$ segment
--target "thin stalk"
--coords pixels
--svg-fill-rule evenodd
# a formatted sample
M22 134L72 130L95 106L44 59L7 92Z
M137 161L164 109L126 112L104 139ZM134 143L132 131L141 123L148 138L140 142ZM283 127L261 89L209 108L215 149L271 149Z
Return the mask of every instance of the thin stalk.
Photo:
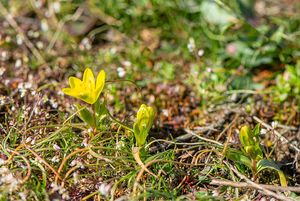
M92 106L93 115L94 125L93 134L92 138L96 135L97 129L96 113L96 106L94 103Z
M113 117L107 109L107 113L111 119L125 129L130 130L128 131L134 132L133 129L125 125L124 124Z

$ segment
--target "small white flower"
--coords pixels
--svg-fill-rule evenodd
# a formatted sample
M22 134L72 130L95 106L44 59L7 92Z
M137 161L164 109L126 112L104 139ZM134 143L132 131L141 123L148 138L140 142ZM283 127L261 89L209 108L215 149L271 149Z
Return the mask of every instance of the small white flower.
M117 51L118 50L114 47L110 49L110 53L113 54L115 54Z
M217 197L221 194L220 193L218 190L213 190L212 192L212 196Z
M89 38L83 38L81 42L80 43L79 48L82 50L86 50L84 49L89 50L92 48L91 42Z
M33 1L36 7L37 8L41 8L43 4L41 0L36 0L34 1Z
M261 135L265 135L267 133L267 129L261 129L260 133Z
M93 132L93 128L90 128L86 131L89 133Z
M38 41L36 44L37 48L39 49L43 49L44 47L44 45L42 41Z
M21 59L17 59L15 63L15 68L20 68L22 64L22 63Z
M6 160L4 160L0 158L0 166L4 165L5 163L6 165Z
M31 140L31 145L34 145L36 141L36 138L33 138L32 142Z
M23 44L23 40L21 36L18 34L16 36L16 42L18 45L22 45Z
M10 36L6 36L5 38L5 42L10 43L11 41L11 37ZM12 15L7 16L10 17L12 18Z
M51 187L53 191L57 191L61 188L55 183L51 183L50 186Z
M127 67L129 67L133 64L129 61L123 61L122 64Z
M24 88L27 89L33 88L32 87L32 83L30 82L25 82L24 84Z
M33 114L39 114L39 108L37 107L35 107L33 112L35 113Z
M79 175L77 171L73 173L73 179L75 184L79 182Z
M198 51L198 56L201 57L204 55L204 51L205 50L201 49Z
M64 94L60 89L57 93L58 95L63 96L64 96Z
M7 51L2 51L1 54L1 60L4 61L5 61L9 58L8 53Z
M116 144L116 149L120 150L121 148L125 146L124 142L122 141L118 141Z
M166 109L162 109L162 114L167 117L169 116L169 111Z
M188 41L187 47L189 51L189 52L193 52L195 48L195 40L193 38L189 38L189 43Z
M271 121L271 125L273 129L277 128L278 124L278 122L277 121L273 121L272 123Z
M26 201L27 199L26 198L26 194L23 192L19 192L21 193L18 193L22 201Z
M60 161L58 156L55 156L50 160L54 163L56 163Z
M53 145L54 150L59 151L57 150L61 150L61 148L56 144Z
M1 95L0 98L0 106L4 105L6 102L6 97Z
M40 23L41 30L45 32L48 31L49 28L48 25L47 21L44 19L42 20L41 21L41 25Z
M106 196L108 196L110 192L111 188L112 185L110 184L102 183L99 187L99 189L98 189L101 195Z
M25 143L28 143L32 141L32 137L28 137L25 141Z
M57 2L53 2L52 6L55 13L59 13L61 9L61 5L59 1L55 1Z
M50 102L51 106L55 109L57 109L58 105L58 103L54 100L56 99L51 98L49 102Z
M118 75L121 79L122 78L126 75L126 72L124 68L120 67L117 68Z
M4 67L0 67L0 76L2 76L4 74L5 70L5 68Z
M72 167L76 165L77 164L77 160L73 160L70 164L71 167L72 165Z

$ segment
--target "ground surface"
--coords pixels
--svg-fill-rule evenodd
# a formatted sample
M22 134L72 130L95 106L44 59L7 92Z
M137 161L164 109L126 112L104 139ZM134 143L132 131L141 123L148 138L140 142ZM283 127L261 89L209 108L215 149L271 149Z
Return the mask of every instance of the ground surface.
M300 121L300 5L295 1L222 1L149 1L135 2L123 1L117 2L85 1L29 1L25 4L18 1L1 1L0 9L0 200L242 200L270 200L274 198L279 200L298 199L300 179L299 157ZM85 67L89 67L96 73L103 69L107 76L105 87L99 100L105 102L111 114L125 125L132 127L139 106L144 103L156 107L157 114L145 146L140 152L139 157L143 164L139 164L132 152L135 142L133 133L121 127L106 114L99 129L92 134L90 129L76 114L75 103L84 103L62 93L61 89L68 86L68 76L81 78ZM239 151L242 147L239 138L240 129L246 124L252 129L259 123L261 127L259 142L264 158L273 161L286 177L288 186L296 188L280 188L280 180L276 171L268 169L255 175L246 166L226 155L231 150ZM150 172L142 167L144 163Z

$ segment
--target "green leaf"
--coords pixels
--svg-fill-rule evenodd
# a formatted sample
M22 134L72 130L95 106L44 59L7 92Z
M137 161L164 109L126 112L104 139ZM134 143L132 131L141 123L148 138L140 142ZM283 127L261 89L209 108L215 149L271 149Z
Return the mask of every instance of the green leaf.
M154 108L146 106L145 104L142 104L139 109L137 113L136 120L133 127L135 138L138 145L139 146L143 146L145 143L150 129L151 129L155 115L155 111Z
M240 141L243 147L246 147L252 144L251 141L250 137L251 131L249 127L247 126L243 126L240 131L239 136Z
M212 24L222 26L226 25L237 19L235 15L234 14L229 12L225 9L219 6L216 2L208 0L204 0L200 6L200 10L205 20Z
M98 100L97 100L94 105L96 114L97 126L98 127L101 122L106 116L108 111L105 105L105 103L102 103Z
M259 137L260 131L260 124L257 124L253 130L252 132L254 137Z
M251 159L242 152L234 149L227 149L226 153L225 154L226 158L227 158L233 161L233 162L242 164L246 166L251 169L252 165L251 167Z
M263 170L265 169L269 169L277 171L280 180L281 186L287 186L287 183L286 178L284 174L280 169L280 166L278 164L271 160L263 159L261 160L257 163L257 174Z
M80 115L78 115L80 118L81 119L90 126L94 128L95 127L95 123L93 122L95 122L94 118L92 114L85 106L81 106L80 104L77 104L75 105L79 113L78 114Z
M240 131L239 137L242 145L242 151L252 159L255 160L261 160L263 157L262 149L260 147L259 138L260 128L259 123L253 130L253 131L247 126L243 126Z

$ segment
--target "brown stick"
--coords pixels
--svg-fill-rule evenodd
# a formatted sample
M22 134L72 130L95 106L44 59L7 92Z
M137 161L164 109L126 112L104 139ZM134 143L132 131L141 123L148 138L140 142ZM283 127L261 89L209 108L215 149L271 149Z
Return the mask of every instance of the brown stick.
M246 182L236 182L228 180L221 179L223 180L217 179L211 179L213 180L209 183L212 185L221 186L230 186L238 188L254 188L254 187ZM295 187L289 186L285 187L272 185L260 184L258 184L262 187L268 190L274 191L287 192L289 191L292 192L300 193L300 187Z
M89 148L81 148L83 149L78 149L74 151L64 158L61 163L57 172L58 172L58 173L55 178L55 183L57 183L59 178L59 174L60 174L64 166L64 165L67 161L69 159L73 156L77 154L78 153L85 151L88 151Z
M278 200L287 201L294 201L294 199L290 198L278 193L276 193L267 189L260 184L258 184L254 182L249 179L244 175L240 173L237 169L233 167L225 161L222 162L226 164L227 164L228 167L241 179L245 180L248 185L252 186L252 188L259 190L260 190L261 193L267 196L273 197L274 198Z
M277 131L269 125L268 124L264 122L260 119L257 117L255 116L253 117L255 121L256 121L266 128L270 130L274 131L274 133L281 141L286 143L298 153L300 153L300 149L296 146L291 143L289 143L289 141Z
M25 145L25 148L31 152L38 160L46 165L56 176L56 178L62 180L62 179L57 171L48 163L41 157L35 152L30 148L29 147Z

